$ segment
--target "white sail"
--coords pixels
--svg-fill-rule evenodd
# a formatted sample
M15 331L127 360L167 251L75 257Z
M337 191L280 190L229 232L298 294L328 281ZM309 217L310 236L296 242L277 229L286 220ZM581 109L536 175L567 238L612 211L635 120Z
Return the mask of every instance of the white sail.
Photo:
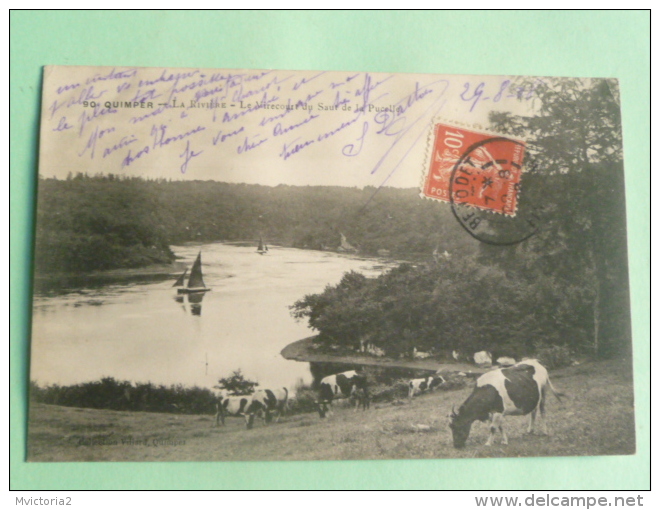
M341 239L340 245L338 248L339 251L356 252L358 248L356 248L349 243L346 237L343 233L340 233Z

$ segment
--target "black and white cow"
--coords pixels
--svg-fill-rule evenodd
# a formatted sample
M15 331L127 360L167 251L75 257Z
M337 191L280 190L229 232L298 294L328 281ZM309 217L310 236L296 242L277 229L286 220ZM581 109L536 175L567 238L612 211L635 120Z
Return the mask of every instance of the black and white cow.
M502 443L507 444L508 440L503 428L503 417L507 415L529 415L528 434L533 432L536 415L539 409L543 418L544 434L548 433L545 418L545 399L548 387L560 401L563 394L557 392L551 384L547 371L537 360L530 359L518 363L512 367L495 370L486 373L477 380L474 391L455 413L453 409L450 418L450 427L452 432L454 447L463 448L469 435L472 423L477 420L484 421L490 420L490 433L486 446L491 445L498 428L502 435Z
M320 417L325 418L334 399L341 398L357 398L356 409L361 405L365 411L369 406L369 396L366 375L357 372L353 370L328 376L322 379L319 386L318 401L316 402Z
M246 427L248 424L248 418L245 413L249 406L253 396L228 396L223 393L218 395L216 402L216 406L215 425L217 426L221 423L225 426L225 416L244 416L246 420Z
M430 376L426 378L414 379L410 380L408 384L408 398L412 399L416 394L421 393L428 391L432 391L446 382L442 376L437 375L433 376Z
M254 423L254 417L258 414L262 416L265 425L270 423L273 419L272 414L274 412L276 424L288 408L288 390L286 387L272 390L268 389L259 390L253 394L249 405L245 411L246 421L248 430L252 428Z

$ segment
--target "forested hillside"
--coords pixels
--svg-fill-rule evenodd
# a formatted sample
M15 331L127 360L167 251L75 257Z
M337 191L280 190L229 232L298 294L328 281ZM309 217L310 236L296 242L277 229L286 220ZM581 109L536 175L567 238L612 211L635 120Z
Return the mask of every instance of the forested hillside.
M65 181L50 179L39 179L36 227L35 267L37 273L76 272L105 269L140 267L156 263L169 263L175 259L169 247L169 238L163 226L163 197L153 192L156 184L138 179L92 178L80 174Z
M173 182L78 174L66 180L40 179L37 217L36 264L38 272L71 272L101 269L136 267L174 260L168 245L187 242L232 241L253 241L262 236L268 243L312 249L336 249L342 232L361 254L374 255L380 250L389 250L392 256L412 259L429 256L437 246L442 250L474 250L474 243L462 235L448 208L420 199L416 189L366 188L267 186L225 183L210 181Z

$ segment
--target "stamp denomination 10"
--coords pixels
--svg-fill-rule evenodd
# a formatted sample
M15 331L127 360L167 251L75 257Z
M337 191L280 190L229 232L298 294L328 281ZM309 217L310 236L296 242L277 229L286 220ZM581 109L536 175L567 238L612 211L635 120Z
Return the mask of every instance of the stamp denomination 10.
M522 141L510 138L498 137L486 133L442 123L436 123L433 129L432 151L422 191L424 197L460 204L509 216L515 216L526 144Z

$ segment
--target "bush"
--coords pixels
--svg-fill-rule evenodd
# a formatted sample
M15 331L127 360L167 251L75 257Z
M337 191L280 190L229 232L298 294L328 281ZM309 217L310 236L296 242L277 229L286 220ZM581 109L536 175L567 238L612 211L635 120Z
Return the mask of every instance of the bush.
M370 394L373 402L389 402L406 398L408 394L408 380L400 379L388 385L381 384L370 388Z
M290 414L296 414L313 412L317 412L316 400L317 402L317 395L310 385L305 384L302 379L299 378L294 388L295 397L290 398L288 407Z
M209 389L196 387L189 388L182 385L173 385L169 387L162 385L157 386L151 383L132 383L128 381L119 381L107 376L99 381L94 381L67 386L53 385L41 387L34 382L30 382L30 399L35 402L62 406L127 411L143 411L188 414L205 414L214 412L215 396Z
M566 345L556 345L548 346L537 343L535 346L536 358L540 361L542 365L549 369L555 369L570 366L573 361L571 350Z
M311 388L307 387L307 388L298 390L295 397L290 401L289 408L291 414L295 414L315 412L317 411L317 404L316 406L317 397L316 393Z
M235 395L240 396L253 394L258 383L254 381L246 380L240 369L233 371L231 376L219 379L218 384L216 388L227 391L231 395Z

